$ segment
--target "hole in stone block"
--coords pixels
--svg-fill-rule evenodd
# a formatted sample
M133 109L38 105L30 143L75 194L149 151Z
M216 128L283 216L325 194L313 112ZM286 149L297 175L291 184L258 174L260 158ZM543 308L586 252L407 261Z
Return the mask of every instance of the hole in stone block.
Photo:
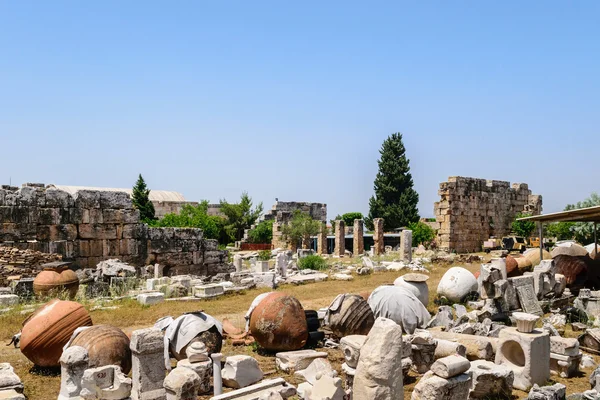
M525 355L523 350L521 346L518 342L511 340L504 342L501 348L501 352L506 359L511 363L519 367L525 367Z

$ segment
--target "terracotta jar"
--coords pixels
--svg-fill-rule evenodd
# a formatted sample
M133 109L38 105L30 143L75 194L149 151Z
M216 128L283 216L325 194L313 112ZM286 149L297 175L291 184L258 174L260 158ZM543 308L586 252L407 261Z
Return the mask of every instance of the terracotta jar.
M340 306L335 310L329 309L329 327L334 335L341 338L350 335L367 335L371 329L375 320L374 315L367 301L358 295L346 295Z
M34 293L39 297L45 297L57 295L62 291L68 292L69 298L73 299L77 293L79 285L79 280L77 274L66 266L59 266L57 267L50 267L46 268L38 274L34 280L33 285Z
M64 345L68 342L75 329L82 326L92 326L92 321L90 315L82 305L76 302L66 301L56 299L47 303L36 311L23 322L20 351L31 361L35 364L42 367L49 367L58 366Z
M291 351L301 349L305 345L308 338L308 329L304 309L297 299L280 292L275 292L270 294L261 301L252 313L250 320L250 330L252 335L260 346L266 350L275 351Z
M130 340L121 329L110 325L97 325L86 329L79 333L72 342L70 346L80 346L86 349L89 355L89 368L95 368L108 365L116 365L121 367L123 373L127 374L131 369L131 359Z

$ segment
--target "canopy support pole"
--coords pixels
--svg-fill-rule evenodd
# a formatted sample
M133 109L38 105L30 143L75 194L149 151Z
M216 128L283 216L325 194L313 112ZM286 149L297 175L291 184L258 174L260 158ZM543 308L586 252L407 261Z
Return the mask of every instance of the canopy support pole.
M595 220L594 225L594 238L595 252L594 259L596 259L598 253L597 236L597 223Z
M539 235L540 254L540 262L545 259L544 258L543 249L544 249L543 242L543 223L541 222L538 223Z

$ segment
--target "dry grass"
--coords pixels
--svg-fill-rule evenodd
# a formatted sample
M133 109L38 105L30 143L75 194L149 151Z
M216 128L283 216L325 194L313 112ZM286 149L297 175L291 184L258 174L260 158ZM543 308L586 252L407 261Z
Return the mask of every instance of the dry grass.
M137 329L153 325L156 320L167 315L177 316L185 312L202 310L219 319L228 318L235 325L241 328L246 324L243 317L254 297L267 290L249 290L241 293L229 295L212 300L191 302L170 301L149 307L141 305L134 300L122 300L108 304L120 307L115 310L95 310L90 313L95 324L109 324L120 327L127 333ZM366 276L355 276L354 281L329 281L297 286L286 285L277 289L298 298L306 309L316 309L328 306L338 293L352 293L369 292L382 284L391 283L399 276L407 272L401 272L381 272ZM60 375L42 375L31 373L32 364L16 348L0 346L0 361L11 363L25 384L25 393L30 400L43 400L56 398L59 391ZM255 357L268 378L281 376L293 384L297 382L292 375L282 374L275 370L274 355L255 352L252 346L233 347L228 341L221 350L225 355L246 354ZM20 315L21 307L11 312L0 316L0 339L8 343L12 335L18 331L26 315ZM432 302L438 282L449 266L445 265L431 265L428 284L430 288L430 303L428 308L433 312L436 308ZM566 384L568 393L580 392L589 389L587 377L591 371L587 371L579 377L568 379L556 379L556 381ZM339 350L318 349L329 353L329 359L341 377L341 365L344 357ZM405 397L409 398L411 392L418 379L418 375L412 375L405 380ZM462 265L472 271L479 269L479 264ZM527 398L526 393L515 391L515 398ZM335 262L351 263L357 261L348 259L342 259ZM88 310L93 307L93 303L84 303Z

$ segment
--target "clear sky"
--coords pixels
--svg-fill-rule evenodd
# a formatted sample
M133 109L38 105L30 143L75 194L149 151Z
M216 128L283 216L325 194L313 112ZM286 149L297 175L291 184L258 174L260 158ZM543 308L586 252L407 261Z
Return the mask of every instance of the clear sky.
M277 196L282 201L327 202L329 218L351 210L367 213L381 143L391 132L402 131L423 216L432 216L439 183L454 175L528 183L533 192L544 196L544 211L557 211L600 190L597 159L600 146L600 3L591 1L429 1L425 2L223 1L0 1L0 183L38 182L88 186L131 187L140 171L151 188L182 192L188 200L237 200L244 189L269 209Z

